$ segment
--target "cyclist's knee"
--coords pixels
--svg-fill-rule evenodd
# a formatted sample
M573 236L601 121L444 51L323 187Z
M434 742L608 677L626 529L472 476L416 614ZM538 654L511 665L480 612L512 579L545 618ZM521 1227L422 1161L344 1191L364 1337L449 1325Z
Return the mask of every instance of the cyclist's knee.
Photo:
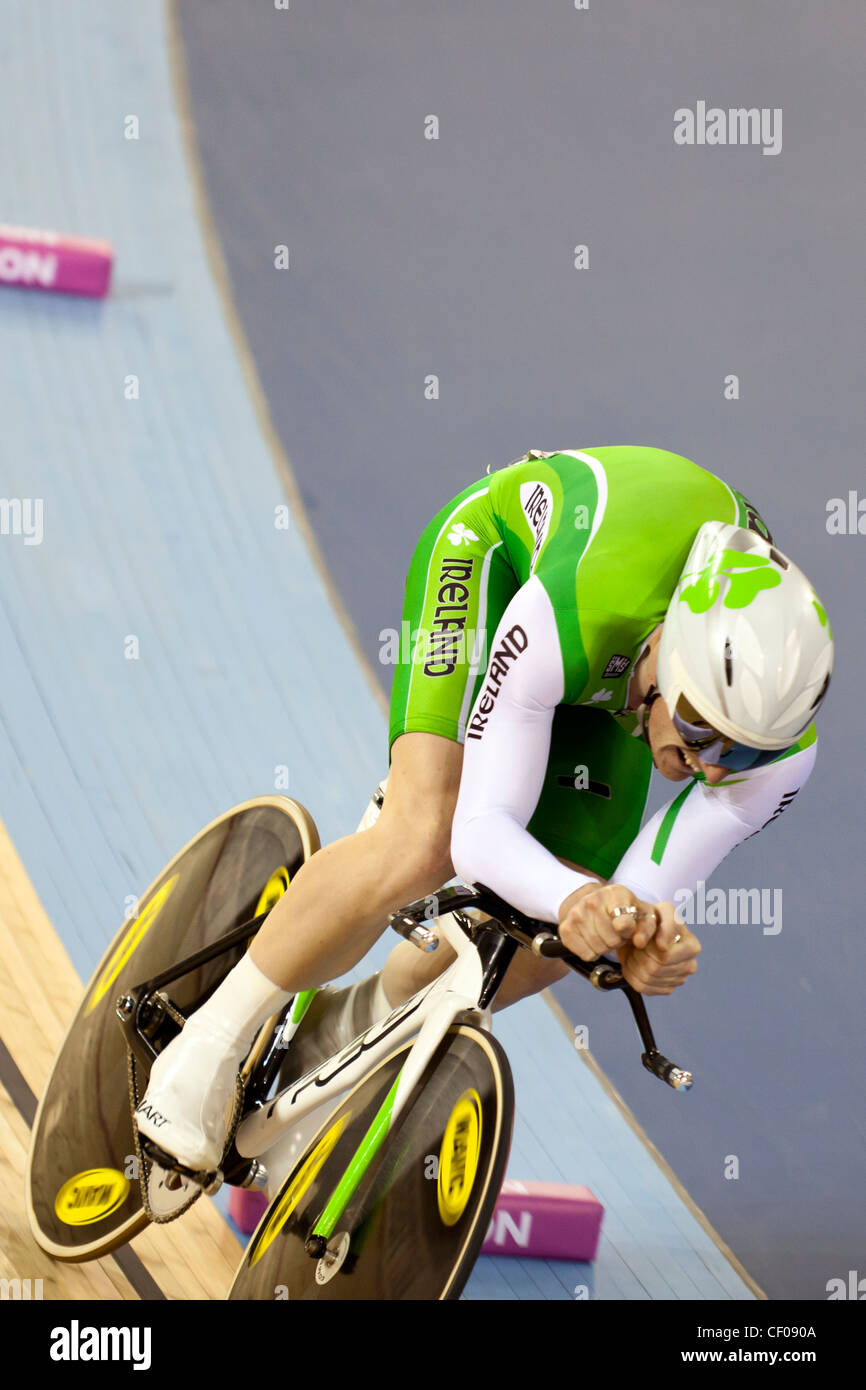
M376 826L388 875L394 884L397 897L422 895L439 887L453 876L450 849L450 818L425 815L408 823L382 819Z

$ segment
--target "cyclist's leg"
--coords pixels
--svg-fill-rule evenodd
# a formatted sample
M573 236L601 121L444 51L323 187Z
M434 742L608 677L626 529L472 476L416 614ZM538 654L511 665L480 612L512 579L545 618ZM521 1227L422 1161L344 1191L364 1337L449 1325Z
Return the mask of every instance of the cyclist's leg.
M224 1150L227 1125L226 1108L233 1098L239 1067L258 1029L299 990L311 988L354 967L381 933L391 911L405 901L434 890L451 875L449 841L462 757L462 746L434 734L415 732L396 741L389 778L388 805L373 828L329 845L307 860L273 909L253 946L153 1064L149 1087L137 1114L140 1132L194 1170L215 1168ZM417 787L426 789L419 803Z
M327 845L306 862L271 912L249 951L254 962L268 978L291 991L313 988L350 970L366 953L382 932L390 912L401 904L434 890L451 876L450 830L459 784L463 747L438 735L413 731L397 739L392 750L387 797L374 827Z
M271 913L252 948L154 1064L148 1092L138 1114L140 1130L191 1167L212 1167L222 1152L227 1112L239 1064L258 1028L298 990L316 986L356 965L385 927L389 912L411 897L423 896L451 876L450 831L462 760L462 731L474 691L486 668L486 624L496 625L516 585L488 504L487 487L479 483L453 500L431 523L418 543L407 582L405 616L413 636L417 630L431 635L407 654L400 653L391 717L392 769L385 806L375 827L325 848L307 862Z

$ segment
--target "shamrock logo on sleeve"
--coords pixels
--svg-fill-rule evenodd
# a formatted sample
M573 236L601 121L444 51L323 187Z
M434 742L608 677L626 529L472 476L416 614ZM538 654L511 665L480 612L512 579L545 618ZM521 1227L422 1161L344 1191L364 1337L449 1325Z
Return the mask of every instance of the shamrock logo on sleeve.
M454 524L452 528L448 533L448 539L453 546L458 546L464 543L468 544L479 539L475 532L463 523L459 522Z

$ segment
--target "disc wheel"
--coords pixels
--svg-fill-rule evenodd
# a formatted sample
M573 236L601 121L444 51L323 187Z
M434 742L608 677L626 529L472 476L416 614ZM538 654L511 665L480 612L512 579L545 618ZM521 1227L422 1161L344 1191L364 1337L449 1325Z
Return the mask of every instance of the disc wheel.
M97 967L54 1063L34 1121L27 1167L26 1201L31 1228L38 1244L58 1260L83 1260L100 1256L129 1240L148 1222L140 1191L129 1098L126 1042L114 1009L119 996L272 906L306 859L319 847L315 826L304 807L288 798L270 795L242 803L214 821L181 850L141 898L137 916L123 925ZM244 944L172 982L167 994L185 1016L196 1008L244 954ZM140 1090L147 1084L138 1067Z
M513 1083L505 1052L491 1035L469 1023L457 1023L450 1029L344 1215L338 1220L325 1258L312 1257L304 1244L408 1057L411 1043L395 1051L356 1085L317 1132L278 1192L252 1237L228 1298L280 1300L434 1300L459 1298L485 1238L504 1175L510 1145L514 1108Z

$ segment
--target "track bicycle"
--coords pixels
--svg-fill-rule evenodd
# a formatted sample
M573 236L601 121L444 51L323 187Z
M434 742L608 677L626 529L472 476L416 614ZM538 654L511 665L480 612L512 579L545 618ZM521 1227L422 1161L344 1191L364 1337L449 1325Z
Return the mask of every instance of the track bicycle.
M352 1042L303 1076L292 1076L291 1044L316 991L302 991L259 1031L242 1069L231 1136L218 1172L192 1173L150 1141L140 1139L134 1120L153 1060L238 961L299 868L320 846L315 824L303 806L287 797L265 796L242 803L211 823L174 858L143 897L134 920L123 926L97 967L54 1063L34 1121L27 1170L27 1210L38 1245L59 1260L95 1259L124 1244L148 1224L178 1219L203 1192L213 1193L221 1183L265 1188L271 1202L250 1240L228 1296L232 1299L458 1299L485 1239L505 1173L514 1116L514 1086L506 1054L490 1030L492 1001L518 948L556 956L600 990L626 993L641 1037L643 1066L675 1089L689 1089L692 1075L665 1059L656 1047L643 999L625 982L618 964L604 957L588 963L570 953L549 925L526 917L482 885L445 888L392 914L389 925L424 952L447 940L457 956L441 975ZM383 802L380 787L362 826Z

